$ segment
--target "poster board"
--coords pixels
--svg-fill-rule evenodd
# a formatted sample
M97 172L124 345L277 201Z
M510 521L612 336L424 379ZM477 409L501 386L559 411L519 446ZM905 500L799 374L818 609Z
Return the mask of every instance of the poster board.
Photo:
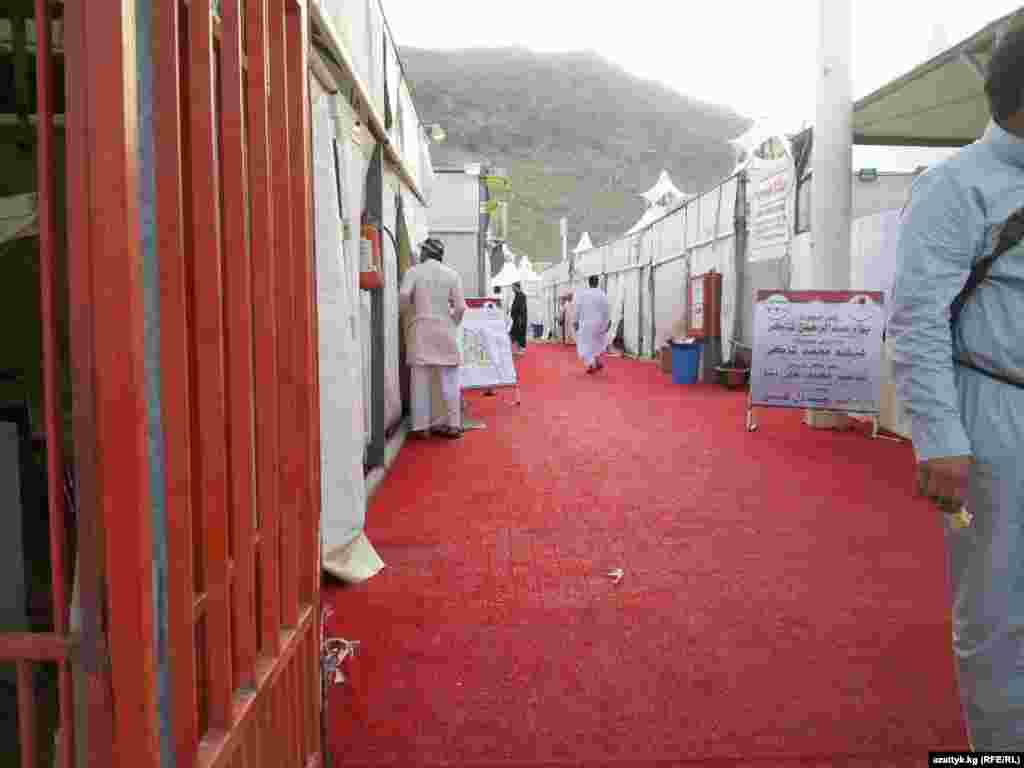
M518 385L511 344L500 299L467 299L467 308L460 327L459 341L463 360L460 370L460 382L462 389L489 389L497 387L513 387Z
M884 295L880 292L826 291L782 291L762 290L757 293L754 309L754 345L751 375L750 406L790 408L876 415L880 413L882 365L882 333L885 318Z
M770 161L758 161L748 169L747 197L749 205L748 237L747 254L750 262L783 258L786 254L793 229L793 212L795 205L796 177L794 164L788 153L781 159Z

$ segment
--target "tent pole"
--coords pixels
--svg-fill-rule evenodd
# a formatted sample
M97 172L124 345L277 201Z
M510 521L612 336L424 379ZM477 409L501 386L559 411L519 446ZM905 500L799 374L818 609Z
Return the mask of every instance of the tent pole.
M819 0L819 38L817 100L815 134L812 152L814 179L812 190L812 245L814 258L810 261L811 273L810 288L822 290L848 289L850 282L850 254L852 199L852 83L850 67L852 6L850 0ZM834 428L844 420L843 416L807 411L806 420L809 425L820 428Z

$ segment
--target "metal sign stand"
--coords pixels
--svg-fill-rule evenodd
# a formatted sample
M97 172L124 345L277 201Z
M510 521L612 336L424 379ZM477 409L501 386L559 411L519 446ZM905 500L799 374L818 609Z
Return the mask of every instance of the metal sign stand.
M518 380L518 371L516 374L517 379L514 384L499 384L470 386L461 388L461 392L477 390L482 390L486 392L491 392L498 389L514 389L514 399L512 404L517 406L521 405L522 401L520 387ZM472 308L483 308L486 304L491 303L502 305L502 298L482 297L467 297L466 301L468 306ZM463 429L485 429L487 425L483 422L476 422L471 426Z
M754 407L760 407L764 408L771 407L762 405L754 406L752 399L752 392L748 390L747 404L745 415L745 426L747 432L755 432L758 428L754 415ZM872 422L872 426L871 439L888 439L898 441L896 438L890 438L879 434L879 413L869 414ZM849 416L848 412L829 409L814 409L803 407L799 410L810 410L822 413L828 413Z

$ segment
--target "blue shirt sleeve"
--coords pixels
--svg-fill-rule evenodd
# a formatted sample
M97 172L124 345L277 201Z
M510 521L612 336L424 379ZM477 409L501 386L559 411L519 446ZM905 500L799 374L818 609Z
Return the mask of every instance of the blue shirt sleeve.
M952 340L949 322L949 306L966 282L984 231L984 216L957 178L943 165L925 173L917 179L902 221L897 247L899 264L893 294L893 309L888 330L890 338L897 392L910 418L913 441L918 460L971 454L971 445L962 421L952 359Z

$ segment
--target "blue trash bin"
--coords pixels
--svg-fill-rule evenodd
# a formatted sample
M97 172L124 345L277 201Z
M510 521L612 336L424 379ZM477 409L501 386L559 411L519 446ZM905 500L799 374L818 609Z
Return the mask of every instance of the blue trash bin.
M535 339L541 339L543 332L543 324L538 323L534 323L532 326L533 334Z
M672 380L674 384L697 384L698 378L701 345L696 342L683 344L672 342Z

